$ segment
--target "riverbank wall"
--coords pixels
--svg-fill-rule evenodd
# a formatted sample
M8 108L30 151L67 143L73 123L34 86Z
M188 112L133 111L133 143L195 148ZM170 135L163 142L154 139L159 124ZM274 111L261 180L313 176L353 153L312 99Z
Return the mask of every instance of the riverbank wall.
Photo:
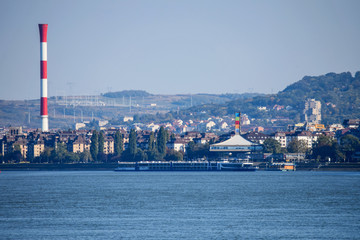
M116 163L87 163L65 164L53 164L21 163L17 163L13 164L0 164L0 171L112 171L119 165ZM296 163L296 171L356 171L360 171L360 163L318 163L310 162L308 163ZM266 170L266 163L259 163L253 164L259 167L259 170Z
M81 170L90 171L104 171L109 170L113 171L117 166L119 164L115 163L95 163L87 164L83 163L69 164L47 164L27 163L19 163L15 164L0 164L0 171L56 171L62 171L60 170L69 171L77 171Z

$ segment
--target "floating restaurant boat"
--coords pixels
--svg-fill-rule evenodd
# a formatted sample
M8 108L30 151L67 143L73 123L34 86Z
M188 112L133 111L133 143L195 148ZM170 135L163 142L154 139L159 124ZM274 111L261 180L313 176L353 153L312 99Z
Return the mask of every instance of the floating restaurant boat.
M174 162L157 162L155 161L151 162L145 161L143 162L124 162L119 164L115 171L256 171L258 168L253 166L253 163L247 162L229 162L223 161L225 162L206 161Z
M261 151L263 150L263 146L260 144L249 141L244 138L240 135L241 131L240 124L241 114L242 113L239 112L235 113L235 135L233 136L229 139L225 141L219 143L213 144L210 145L210 149L208 149L212 152L234 153L251 153Z

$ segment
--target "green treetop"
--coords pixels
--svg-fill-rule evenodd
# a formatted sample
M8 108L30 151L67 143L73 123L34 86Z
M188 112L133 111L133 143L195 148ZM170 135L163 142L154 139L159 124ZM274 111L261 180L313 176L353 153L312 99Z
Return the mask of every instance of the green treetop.
M95 129L92 134L91 140L90 151L92 157L94 161L97 161L97 158L99 150L98 135L97 131Z
M264 141L263 146L264 144L264 151L268 153L274 153L272 154L280 153L281 151L281 144L276 140L272 138L268 138Z
M287 149L289 153L306 153L307 149L308 151L307 142L303 140L294 139L288 144Z
M164 128L162 125L158 133L157 140L157 146L159 154L163 157L166 155L166 150L167 136L167 132Z
M137 152L137 146L136 137L136 133L134 129L131 129L129 136L129 140L127 152L128 152L128 157L132 160L134 160Z
M104 135L103 131L100 131L99 135L98 136L98 149L99 153L103 153L104 151Z
M116 156L120 156L123 151L123 139L122 135L118 129L115 134L114 145L114 151Z

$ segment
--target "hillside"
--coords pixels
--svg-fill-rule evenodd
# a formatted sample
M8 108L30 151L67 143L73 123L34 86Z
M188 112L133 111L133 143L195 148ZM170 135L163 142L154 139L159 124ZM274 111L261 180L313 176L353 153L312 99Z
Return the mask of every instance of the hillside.
M195 94L161 95L151 94L141 90L132 90L102 94L101 96L65 96L52 97L48 99L49 107L49 119L51 128L72 128L75 122L105 119L120 123L123 116L136 115L137 121L166 121L174 118L189 119L199 118L206 119L211 116L219 116L232 115L237 111L247 114L254 124L265 126L285 126L290 123L296 123L303 120L304 101L310 97L322 102L322 122L326 124L331 123L338 123L347 118L360 118L360 71L353 76L349 72L337 74L331 73L320 76L306 76L301 80L290 85L278 93L269 95L253 93L233 94ZM25 126L33 128L40 128L39 100L17 101L0 100L0 126ZM155 113L169 113L165 117Z
M303 101L308 98L314 98L322 102L322 113L324 122L338 122L345 118L357 118L360 114L360 72L357 72L353 78L350 72L338 74L332 73L317 77L305 77L301 80L289 86L278 94L278 98L283 100L285 105L286 104L290 105L297 109L304 109Z
M143 115L146 114L153 116L157 113L166 113L170 111L176 111L198 105L209 103L221 104L236 99L244 99L262 95L255 93L233 94L185 94L169 95L151 94L142 90L126 90L118 92L111 92L103 94L99 96L60 96L48 98L49 123L51 128L62 128L64 129L73 128L74 124L84 121L99 120L109 120L114 119L114 122L121 122L123 116ZM14 101L0 100L0 127L7 126L24 126L32 128L40 128L39 99L34 100L20 101Z
M267 95L244 99L239 99L222 104L207 104L191 108L187 111L194 113L205 112L209 115L216 115L218 116L232 114L237 111L245 113L251 118L266 120L267 119L287 119L291 122L298 122L303 120L304 101L310 97L322 102L322 118L324 124L339 122L346 118L358 118L360 115L360 72L357 72L354 77L348 72L339 74L331 73L320 76L306 76L301 80L292 84L276 94ZM259 107L266 107L266 111L257 109ZM282 109L276 108L277 104Z
M168 95L152 94L147 92L143 90L123 90L125 91L109 92L101 94L102 97L121 100L125 98L125 99L132 98L132 100L139 102L150 102L155 103L158 105L164 105L165 102L169 105L167 107L169 111L173 108L187 108L192 106L205 104L208 103L215 103L220 104L229 101L237 99L245 99L257 96L265 95L264 94L254 93L241 93L211 94L204 93L192 94L184 94Z
M110 98L121 98L126 97L124 98L133 97L147 97L153 95L145 91L141 90L122 90L124 91L112 92L108 92L104 94L102 94L102 96Z

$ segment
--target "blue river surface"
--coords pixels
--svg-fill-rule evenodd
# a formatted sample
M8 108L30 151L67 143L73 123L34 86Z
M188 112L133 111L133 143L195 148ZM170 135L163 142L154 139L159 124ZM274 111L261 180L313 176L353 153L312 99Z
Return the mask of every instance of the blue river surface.
M0 173L0 239L360 239L360 173L348 172L268 172L264 171L250 172L123 172L101 171L4 171Z

